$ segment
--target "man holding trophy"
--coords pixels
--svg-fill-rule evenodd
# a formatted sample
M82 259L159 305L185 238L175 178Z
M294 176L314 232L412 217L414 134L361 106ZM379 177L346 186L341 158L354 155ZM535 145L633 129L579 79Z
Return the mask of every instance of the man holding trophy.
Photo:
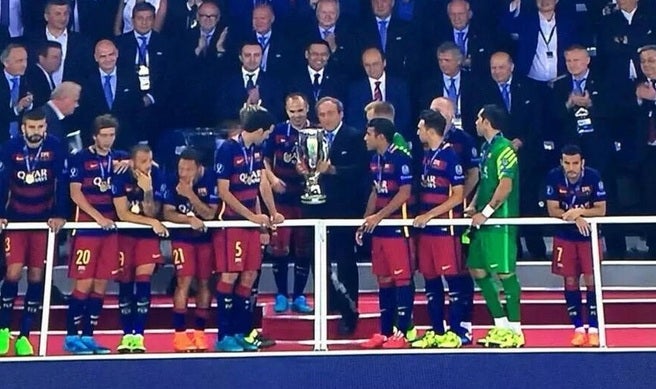
M319 100L315 106L321 129L307 129L299 132L297 170L306 177L306 192L300 199L306 205L303 209L303 216L310 218L358 218L363 214L366 194L368 157L364 142L357 130L343 123L343 103L336 98L326 97ZM328 253L329 265L334 260L338 265L339 281L333 273L329 285L329 310L339 310L341 314L340 333L347 336L354 332L357 321L358 272L354 246L354 229L350 227L333 227L328 229Z

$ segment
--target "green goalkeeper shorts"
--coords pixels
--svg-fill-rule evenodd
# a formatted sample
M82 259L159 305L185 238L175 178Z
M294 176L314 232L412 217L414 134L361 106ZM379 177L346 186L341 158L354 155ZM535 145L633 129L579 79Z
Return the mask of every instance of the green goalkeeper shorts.
M482 226L479 230L473 229L471 236L471 242L467 260L467 264L470 269L483 269L489 272L500 273L514 273L516 268L517 250L517 226Z

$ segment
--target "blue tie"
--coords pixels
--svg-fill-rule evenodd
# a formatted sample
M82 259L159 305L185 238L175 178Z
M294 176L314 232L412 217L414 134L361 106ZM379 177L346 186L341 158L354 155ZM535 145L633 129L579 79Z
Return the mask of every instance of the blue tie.
M323 29L321 30L322 38L323 39L325 40L328 35L330 34L330 30L328 29Z
M113 105L114 97L112 90L111 83L112 75L105 75L104 77L103 90L106 102L110 110L111 110Z
M501 84L501 92L503 101L508 112L510 112L511 105L510 98L509 84L508 83L505 83Z
M20 79L19 77L14 77L11 79L12 85L10 92L12 110L17 103L19 99ZM10 137L17 137L19 134L19 124L17 120L16 120L9 123L9 129Z
M147 40L148 39L144 36L137 36L140 41L140 43L138 49L138 64L141 65L146 65Z
M378 28L381 45L383 52L384 52L386 48L387 34L387 21L382 20L378 22L379 26Z
M584 93L583 83L587 80L585 78L577 80L578 79L574 79L574 92L578 94L583 95Z
M466 55L465 38L465 32L461 31L459 31L456 33L457 37L457 42L456 43L462 52L463 55Z
M448 94L448 98L451 100L456 104L457 104L457 99L458 99L456 86L455 83L455 78L450 78L450 84L447 91Z
M328 143L328 144L329 149L332 145L334 138L335 134L331 131L327 131L325 134L326 139Z

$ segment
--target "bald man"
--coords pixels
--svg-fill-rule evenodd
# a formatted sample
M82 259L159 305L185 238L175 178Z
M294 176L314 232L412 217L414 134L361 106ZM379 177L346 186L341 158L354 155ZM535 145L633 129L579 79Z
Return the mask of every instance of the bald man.
M140 96L138 80L135 72L117 69L117 60L120 52L111 40L101 40L95 45L94 58L97 64L97 68L89 73L88 77L82 84L83 91L80 101L80 120L79 127L86 130L91 129L94 118L100 115L110 113L118 119L120 126L114 146L120 149L129 149L142 138L144 134L140 134L135 127L135 118L138 111L143 105L143 101ZM90 133L83 133L83 141L88 143L91 139Z

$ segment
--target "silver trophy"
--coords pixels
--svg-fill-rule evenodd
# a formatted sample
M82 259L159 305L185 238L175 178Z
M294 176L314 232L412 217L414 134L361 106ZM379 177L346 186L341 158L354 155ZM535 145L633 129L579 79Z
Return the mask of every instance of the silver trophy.
M307 128L298 131L299 135L296 147L297 160L306 168L307 173L304 174L305 182L305 193L300 197L303 204L315 205L325 203L327 197L323 193L319 183L319 179L320 173L316 171L319 162L328 160L329 149L328 144L324 136L324 130L317 128Z

